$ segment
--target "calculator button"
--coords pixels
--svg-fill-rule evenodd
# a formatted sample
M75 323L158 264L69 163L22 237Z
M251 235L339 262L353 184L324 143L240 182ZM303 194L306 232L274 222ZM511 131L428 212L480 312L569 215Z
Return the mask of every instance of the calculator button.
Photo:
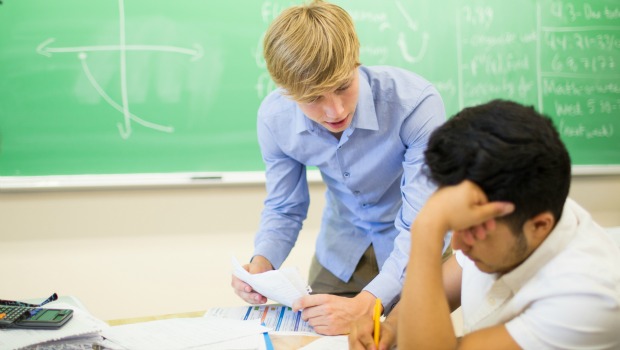
M1 313L0 315L0 319L4 319L7 315L5 313Z

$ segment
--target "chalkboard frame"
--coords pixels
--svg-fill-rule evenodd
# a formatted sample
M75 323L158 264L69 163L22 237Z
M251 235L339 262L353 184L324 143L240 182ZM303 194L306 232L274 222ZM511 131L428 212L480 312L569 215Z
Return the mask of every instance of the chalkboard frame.
M104 189L148 188L155 187L230 186L265 185L265 173L261 171L248 171L246 172L204 172L133 174L78 175L15 176L0 176L0 192L45 191L68 190ZM572 166L572 177L620 175L620 166L613 165L599 166ZM309 169L307 175L308 183L322 183L321 176L319 170Z

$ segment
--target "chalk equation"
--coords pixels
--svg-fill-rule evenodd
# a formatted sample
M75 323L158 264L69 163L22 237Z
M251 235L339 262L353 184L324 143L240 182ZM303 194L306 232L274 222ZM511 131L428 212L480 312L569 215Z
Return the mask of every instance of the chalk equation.
M593 139L614 137L614 124L609 120L620 111L620 7L617 2L595 1L587 2L549 0L536 2L532 12L534 21L524 22L510 30L503 29L497 22L510 22L514 12L507 6L480 5L476 6L462 6L456 16L457 28L457 50L459 108L499 97L535 102L538 109L560 119L559 129L563 137Z

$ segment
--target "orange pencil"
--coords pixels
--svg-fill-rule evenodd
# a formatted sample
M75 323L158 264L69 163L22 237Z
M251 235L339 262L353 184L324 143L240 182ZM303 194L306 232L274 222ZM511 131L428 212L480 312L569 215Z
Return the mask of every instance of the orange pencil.
M374 323L374 342L377 347L379 343L380 331L380 320L382 304L380 299L378 298L377 297L374 309L373 319Z

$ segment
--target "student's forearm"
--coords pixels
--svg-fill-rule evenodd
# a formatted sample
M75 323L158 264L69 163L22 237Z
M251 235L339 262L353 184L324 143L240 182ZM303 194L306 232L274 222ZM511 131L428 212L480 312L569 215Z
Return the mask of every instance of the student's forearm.
M458 262L457 263L456 255L451 255L442 265L442 277L445 294L450 307L450 311L453 312L461 306L461 293L462 273L462 269Z
M451 349L455 348L457 343L450 316L450 310L443 285L441 256L444 228L438 226L431 220L417 220L412 227L411 255L408 266L399 313L398 346L404 348L442 348Z

